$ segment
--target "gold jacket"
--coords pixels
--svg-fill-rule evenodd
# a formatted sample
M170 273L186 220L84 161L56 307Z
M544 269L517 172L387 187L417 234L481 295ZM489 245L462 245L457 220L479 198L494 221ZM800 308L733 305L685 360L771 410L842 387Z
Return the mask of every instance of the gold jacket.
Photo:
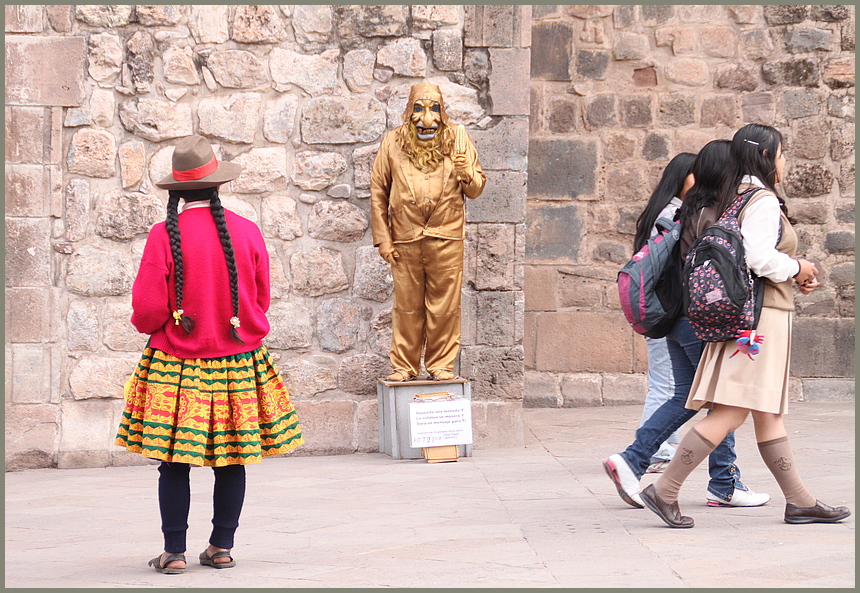
M426 219L419 208L414 191L413 180L422 174L410 161L397 144L395 131L391 130L385 136L375 159L371 174L371 221L374 246L389 241L396 243L412 242L426 236L458 240L465 239L465 197L476 198L482 193L486 180L473 143L467 134L466 155L475 173L468 184L458 181L451 157L445 156L442 165L443 191L432 206L431 214Z

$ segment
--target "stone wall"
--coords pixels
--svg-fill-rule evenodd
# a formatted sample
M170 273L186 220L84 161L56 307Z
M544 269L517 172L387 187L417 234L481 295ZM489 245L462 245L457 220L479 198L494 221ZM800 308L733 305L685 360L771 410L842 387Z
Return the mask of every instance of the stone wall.
M374 251L369 226L369 171L383 133L399 124L410 85L425 77L442 86L452 121L468 125L489 180L484 194L468 205L463 335L459 372L473 380L475 447L521 446L526 182L529 120L530 6L324 6L54 5L6 7L6 468L99 466L144 462L112 445L122 406L122 388L147 340L130 326L130 290L149 227L164 218L167 195L152 184L169 172L172 149L178 139L197 132L210 138L220 159L242 164L244 174L222 189L224 205L261 225L272 260L271 333L267 342L289 387L304 426L306 442L299 455L378 450L375 378L387 373L392 283L388 267Z
M776 126L786 137L787 177L781 189L798 224L799 252L819 266L822 287L806 297L798 296L794 329L791 390L793 400L854 398L854 57L855 15L853 6L548 6L533 7L531 98L525 282L525 406L542 407L625 404L644 401L647 357L643 339L631 331L619 309L614 275L630 255L635 222L667 161L680 151L696 152L711 139L728 138L745 123L756 122Z

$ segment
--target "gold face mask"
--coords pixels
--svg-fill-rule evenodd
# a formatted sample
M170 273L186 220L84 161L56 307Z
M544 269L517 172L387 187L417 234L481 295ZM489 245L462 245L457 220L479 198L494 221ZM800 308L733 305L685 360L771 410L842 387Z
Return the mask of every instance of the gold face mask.
M438 102L430 99L419 99L414 102L410 121L415 128L418 140L422 142L428 142L434 139L442 124L441 111L441 107Z

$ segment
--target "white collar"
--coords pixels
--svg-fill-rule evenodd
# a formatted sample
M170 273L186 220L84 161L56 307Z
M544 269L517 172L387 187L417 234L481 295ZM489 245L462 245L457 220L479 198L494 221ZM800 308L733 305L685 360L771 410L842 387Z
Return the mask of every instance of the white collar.
M202 201L197 201L185 203L182 206L181 212L191 209L196 208L209 208L210 204L209 200L200 200Z
M753 185L760 188L766 188L766 186L762 183L760 179L755 176L745 175L740 182L743 184L748 184Z

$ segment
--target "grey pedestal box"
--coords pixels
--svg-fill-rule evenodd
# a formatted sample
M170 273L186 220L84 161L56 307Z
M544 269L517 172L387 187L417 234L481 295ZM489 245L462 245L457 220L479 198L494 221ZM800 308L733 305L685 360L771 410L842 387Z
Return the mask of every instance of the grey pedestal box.
M378 379L377 387L379 427L379 450L395 459L423 459L421 449L411 447L409 412L409 404L416 394L446 391L467 398L471 403L471 383L465 379L459 378L451 381L421 381L395 382ZM468 457L472 456L472 444L460 445L460 457Z

